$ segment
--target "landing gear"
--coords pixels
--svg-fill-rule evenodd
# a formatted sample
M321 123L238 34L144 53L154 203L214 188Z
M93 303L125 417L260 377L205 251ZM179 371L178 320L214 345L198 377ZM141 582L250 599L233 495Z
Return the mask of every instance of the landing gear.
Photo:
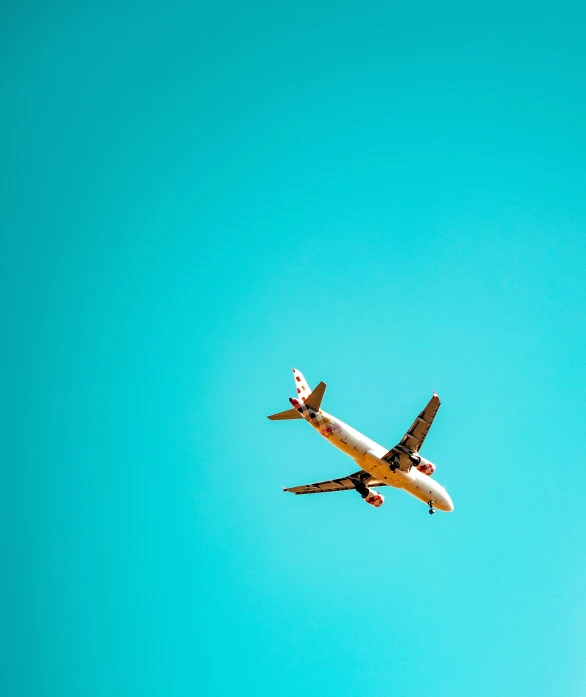
M433 501L429 501L428 503L429 507L429 514L431 514L431 515L435 513L435 509L433 506Z

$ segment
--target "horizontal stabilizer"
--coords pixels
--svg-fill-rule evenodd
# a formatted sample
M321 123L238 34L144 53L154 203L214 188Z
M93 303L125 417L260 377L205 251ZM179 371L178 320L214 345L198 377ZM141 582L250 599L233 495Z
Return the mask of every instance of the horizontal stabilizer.
M319 411L324 394L325 393L326 385L324 382L320 382L317 386L305 400L306 406L315 411Z
M267 418L271 420L284 420L301 419L303 418L299 412L295 409L290 409L285 411L268 416Z

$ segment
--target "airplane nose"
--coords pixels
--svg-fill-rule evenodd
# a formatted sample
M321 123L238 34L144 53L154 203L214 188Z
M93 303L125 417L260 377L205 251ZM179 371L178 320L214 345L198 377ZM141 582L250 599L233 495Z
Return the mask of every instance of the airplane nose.
M445 511L447 512L451 512L454 510L454 506L452 501L449 495L446 494L445 499Z

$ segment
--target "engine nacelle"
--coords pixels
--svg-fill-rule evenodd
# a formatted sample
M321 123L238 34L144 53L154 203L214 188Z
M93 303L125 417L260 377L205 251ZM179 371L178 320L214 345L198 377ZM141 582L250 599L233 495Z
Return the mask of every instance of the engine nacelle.
M379 507L383 505L384 501L384 496L378 492L370 488L366 488L366 495L362 495L365 502L374 507Z
M424 474L430 476L434 473L435 469L435 465L433 463L417 454L410 455L410 460L417 469Z
M417 469L424 474L430 476L434 473L435 469L435 465L431 462L425 458L421 458L421 462L417 465Z
M368 487L360 480L356 480L358 481L354 481L355 489L360 495L368 504L378 508L384 503L384 497L379 493L373 489Z

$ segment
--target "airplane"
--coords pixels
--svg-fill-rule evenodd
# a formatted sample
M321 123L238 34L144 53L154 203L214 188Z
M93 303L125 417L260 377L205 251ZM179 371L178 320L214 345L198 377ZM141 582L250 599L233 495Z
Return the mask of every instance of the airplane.
M283 487L283 491L299 495L332 492L355 489L369 505L377 508L383 505L385 497L374 489L385 486L402 489L428 505L430 514L434 514L436 510L451 512L455 508L448 493L432 476L435 470L435 464L418 454L440 406L440 399L435 392L425 408L418 415L410 428L398 444L389 450L373 441L333 416L321 410L321 404L327 385L321 381L312 392L301 372L293 368L293 372L297 391L297 398L290 398L291 409L268 416L271 421L304 419L328 441L357 462L360 470L344 477L290 488Z

